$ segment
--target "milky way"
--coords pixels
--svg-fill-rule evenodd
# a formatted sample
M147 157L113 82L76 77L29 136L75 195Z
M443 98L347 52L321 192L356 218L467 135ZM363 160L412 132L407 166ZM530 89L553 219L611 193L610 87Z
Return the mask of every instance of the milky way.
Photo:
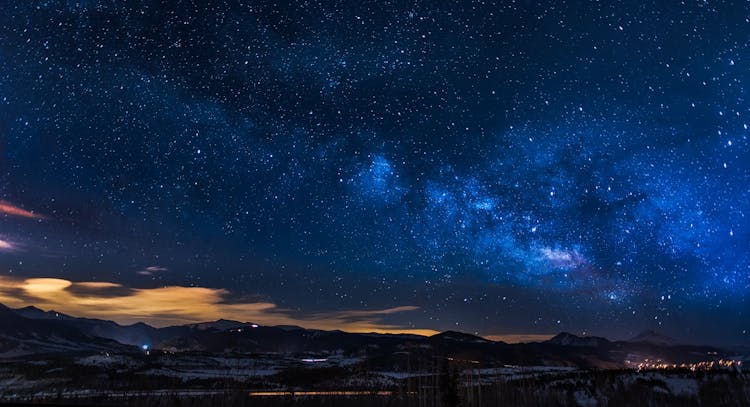
M0 271L15 278L53 277L76 281L106 281L131 287L196 286L230 290L235 299L267 301L298 313L404 308L409 311L384 315L390 327L455 329L487 335L553 333L563 330L623 338L650 327L681 338L722 343L749 343L750 297L750 100L750 6L746 3L682 2L454 2L294 2L286 4L131 0L119 2L72 1L24 1L5 5L0 22Z

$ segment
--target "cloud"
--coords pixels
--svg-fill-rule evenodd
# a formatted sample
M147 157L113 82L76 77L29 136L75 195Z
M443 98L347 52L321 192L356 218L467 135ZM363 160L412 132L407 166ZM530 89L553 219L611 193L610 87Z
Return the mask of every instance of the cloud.
M22 217L32 219L45 219L46 217L40 214L25 210L19 207L14 205L8 201L0 200L0 214L5 214L5 215Z
M0 251L11 251L15 249L15 247L11 242L6 240L0 239Z
M137 271L136 273L140 275L149 276L153 275L160 272L168 271L168 268L160 266L149 266L142 270Z
M155 326L164 326L200 322L224 318L267 325L296 325L308 328L331 330L337 329L350 332L404 333L427 335L438 333L434 330L405 327L384 322L384 318L390 315L417 310L416 306L403 306L378 310L351 310L305 314L296 314L271 302L228 302L229 290L213 288L174 286L151 288L133 288L110 282L77 282L56 278L17 278L0 276L0 303L13 307L34 306L78 316L113 320L125 324L145 322Z
M106 282L79 282L66 287L67 290L77 297L113 297L126 296L132 294L133 290L130 288L117 284Z

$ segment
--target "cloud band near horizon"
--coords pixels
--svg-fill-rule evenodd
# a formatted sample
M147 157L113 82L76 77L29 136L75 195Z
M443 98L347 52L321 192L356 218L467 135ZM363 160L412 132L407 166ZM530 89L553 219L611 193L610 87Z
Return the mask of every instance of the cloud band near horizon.
M0 275L0 302L11 307L22 307L30 305L45 309L83 317L107 319L123 324L143 322L159 327L209 321L223 318L266 325L297 325L307 328L330 330L336 329L351 332L402 333L429 335L438 333L434 330L401 326L384 322L384 318L389 315L418 310L419 307L409 305L375 310L348 310L332 312L319 312L300 316L271 302L228 302L229 290L217 288L172 286L153 288L132 288L110 282L78 282L57 278L16 278Z

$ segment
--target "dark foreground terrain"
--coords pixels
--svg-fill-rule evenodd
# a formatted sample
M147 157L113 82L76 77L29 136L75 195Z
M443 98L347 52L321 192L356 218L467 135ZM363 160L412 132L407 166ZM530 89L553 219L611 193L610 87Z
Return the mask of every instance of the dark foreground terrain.
M6 386L2 395L4 402L15 405L34 404L140 406L361 406L663 406L750 406L750 377L747 373L725 372L699 372L679 370L651 371L571 371L522 373L480 376L482 372L457 372L384 381L382 376L354 371L331 373L324 369L312 368L272 378L262 384L259 380L231 377L232 382L217 380L197 380L177 381L162 377L137 378L114 381L107 385L103 381L87 383L91 378L75 383L51 385L57 378L51 373L46 387L15 392ZM346 386L349 381L360 381L357 385ZM297 386L284 385L286 379ZM277 387L258 388L260 384Z

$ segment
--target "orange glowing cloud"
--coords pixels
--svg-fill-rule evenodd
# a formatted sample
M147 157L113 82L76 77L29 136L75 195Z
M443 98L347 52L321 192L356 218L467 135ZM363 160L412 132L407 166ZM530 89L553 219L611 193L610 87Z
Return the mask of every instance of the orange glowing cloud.
M21 208L12 204L12 203L2 200L0 200L0 214L22 217L32 219L45 219L45 216Z
M271 302L228 302L229 291L215 288L175 286L152 288L132 288L109 282L77 282L55 278L32 278L24 279L0 276L0 303L13 307L34 306L78 316L113 320L123 324L145 322L155 326L163 326L201 322L223 318L269 325L296 325L308 328L330 330L337 329L350 332L404 333L431 335L438 331L399 326L382 322L385 316L417 310L415 306L404 306L378 310L352 310L304 315L298 315Z

